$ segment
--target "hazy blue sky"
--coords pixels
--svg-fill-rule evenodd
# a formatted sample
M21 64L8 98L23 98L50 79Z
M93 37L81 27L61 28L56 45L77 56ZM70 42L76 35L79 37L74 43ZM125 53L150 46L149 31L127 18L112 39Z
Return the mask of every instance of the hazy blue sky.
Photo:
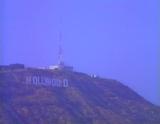
M1 59L0 64L23 63L29 66L47 66L57 62L58 36L58 32L61 31L63 35L64 59L67 64L74 66L76 70L88 73L95 73L107 78L113 78L121 81L132 88L147 99L155 103L160 103L160 99L158 99L158 82L158 70L157 66L158 64L157 60L158 52L158 8L156 0L4 0L0 6L1 10L1 19L0 17L1 29Z

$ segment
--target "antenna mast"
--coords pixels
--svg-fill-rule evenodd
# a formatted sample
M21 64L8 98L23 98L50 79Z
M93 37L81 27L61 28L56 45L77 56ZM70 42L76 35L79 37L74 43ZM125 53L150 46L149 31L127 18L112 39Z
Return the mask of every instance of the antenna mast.
M64 65L63 59L63 55L62 42L62 33L60 31L58 41L59 42L58 55L58 65Z

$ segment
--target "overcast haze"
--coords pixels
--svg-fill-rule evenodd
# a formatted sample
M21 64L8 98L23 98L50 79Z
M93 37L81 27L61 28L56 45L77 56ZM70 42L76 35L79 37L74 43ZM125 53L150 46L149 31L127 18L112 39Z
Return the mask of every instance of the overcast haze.
M67 64L74 66L75 70L87 73L94 73L103 77L116 79L122 82L132 88L148 100L160 105L160 100L158 97L160 90L158 87L158 54L158 8L156 0L78 0L80 1L72 0L9 0L1 0L2 4L0 5L1 16L0 20L1 26L1 56L0 64L23 63L29 66L46 66L57 63L58 36L58 32L62 31L62 38L64 53L64 59Z

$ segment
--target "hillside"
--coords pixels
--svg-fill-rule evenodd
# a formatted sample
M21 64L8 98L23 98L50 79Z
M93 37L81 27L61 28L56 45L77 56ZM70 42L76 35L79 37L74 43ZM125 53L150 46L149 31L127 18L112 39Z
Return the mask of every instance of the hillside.
M70 71L47 70L39 69L26 68L22 69L2 70L0 72L0 124L160 124L160 108L150 103L136 93L132 90L118 81L109 79L105 79L98 77L92 77L86 74Z

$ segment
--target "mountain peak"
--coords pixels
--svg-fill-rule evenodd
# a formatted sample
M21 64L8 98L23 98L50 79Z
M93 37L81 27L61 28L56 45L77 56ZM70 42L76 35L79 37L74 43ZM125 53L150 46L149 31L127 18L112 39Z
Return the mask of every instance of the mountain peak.
M90 76L86 74L78 72L63 70L35 69L37 68L26 68L21 65L20 68L2 68L1 66L0 73L0 123L7 124L54 124L52 123L61 124L156 124L160 123L160 108L152 104L139 95L130 88L115 80L109 79L102 79L104 78Z

